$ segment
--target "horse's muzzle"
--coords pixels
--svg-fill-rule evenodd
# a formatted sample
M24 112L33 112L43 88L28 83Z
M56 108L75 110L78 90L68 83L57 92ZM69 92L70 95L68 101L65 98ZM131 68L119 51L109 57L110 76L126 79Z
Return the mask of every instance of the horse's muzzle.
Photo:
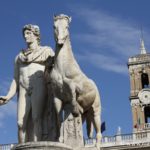
M58 39L57 43L60 45L63 45L65 41L65 39Z

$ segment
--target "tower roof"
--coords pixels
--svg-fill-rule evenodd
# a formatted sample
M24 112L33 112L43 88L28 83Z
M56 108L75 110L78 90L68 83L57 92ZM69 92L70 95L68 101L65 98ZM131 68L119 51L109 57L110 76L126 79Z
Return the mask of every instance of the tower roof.
M146 49L145 48L144 40L142 35L141 34L140 43L140 54L130 57L128 61L128 65L134 65L141 64L150 63L150 53L147 53Z
M150 53L145 53L147 54L140 54L130 57L128 61L128 66L131 65L145 64L150 63Z
M140 41L140 48L141 54L146 54L147 53L145 47L143 38L141 38Z

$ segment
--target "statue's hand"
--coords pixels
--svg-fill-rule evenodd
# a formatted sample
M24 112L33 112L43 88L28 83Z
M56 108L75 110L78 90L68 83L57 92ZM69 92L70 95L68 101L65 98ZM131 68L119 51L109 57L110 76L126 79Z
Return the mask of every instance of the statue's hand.
M3 105L7 103L8 101L8 100L7 96L0 96L0 105Z

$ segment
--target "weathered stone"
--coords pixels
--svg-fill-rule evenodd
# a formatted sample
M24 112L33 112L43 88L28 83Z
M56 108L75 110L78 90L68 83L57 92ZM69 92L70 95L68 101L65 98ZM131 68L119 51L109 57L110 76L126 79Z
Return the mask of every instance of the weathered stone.
M70 112L70 114L66 112L65 113L65 117L63 125L64 127L64 143L71 146L71 147L76 148L80 148L84 146L83 135L82 126L82 122L81 115L77 117L73 117L73 116Z

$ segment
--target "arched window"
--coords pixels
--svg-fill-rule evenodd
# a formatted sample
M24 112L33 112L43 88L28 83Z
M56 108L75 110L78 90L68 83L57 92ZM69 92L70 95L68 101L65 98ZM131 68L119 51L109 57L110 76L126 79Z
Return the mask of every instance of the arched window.
M149 81L148 74L146 73L142 73L141 77L142 87L142 88L146 88L149 87Z

